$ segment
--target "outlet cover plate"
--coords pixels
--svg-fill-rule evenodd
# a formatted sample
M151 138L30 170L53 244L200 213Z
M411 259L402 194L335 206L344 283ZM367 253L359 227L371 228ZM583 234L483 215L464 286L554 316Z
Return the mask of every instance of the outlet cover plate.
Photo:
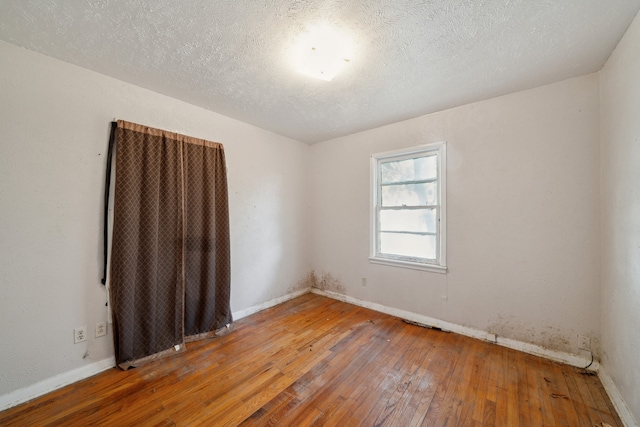
M105 336L107 333L107 327L105 322L97 322L95 326L95 335L96 339L98 337Z
M86 341L87 339L87 333L86 326L84 326L80 327L74 328L74 342L75 344Z
M579 349L589 351L590 349L590 337L582 335L578 335L578 347Z

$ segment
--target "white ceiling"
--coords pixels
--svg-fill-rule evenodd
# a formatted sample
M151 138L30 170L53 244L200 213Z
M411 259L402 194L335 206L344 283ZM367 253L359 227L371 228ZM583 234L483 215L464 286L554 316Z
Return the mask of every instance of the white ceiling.
M310 144L460 105L600 70L640 7L639 0L206 0L0 0L0 39L159 92ZM290 59L292 46L297 36L312 25L325 22L352 34L357 50L347 68L330 83L295 72Z

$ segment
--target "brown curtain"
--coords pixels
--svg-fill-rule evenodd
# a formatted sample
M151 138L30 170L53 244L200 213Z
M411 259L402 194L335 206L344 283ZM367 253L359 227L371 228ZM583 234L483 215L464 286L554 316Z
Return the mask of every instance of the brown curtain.
M230 306L230 257L228 202L224 148L220 144L118 120L116 134L116 179L110 289L117 365L125 370L185 349L185 342L222 334L232 322Z

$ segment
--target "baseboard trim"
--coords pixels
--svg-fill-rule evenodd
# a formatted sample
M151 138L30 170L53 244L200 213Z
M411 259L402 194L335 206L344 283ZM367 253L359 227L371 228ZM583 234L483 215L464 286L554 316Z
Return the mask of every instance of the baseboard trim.
M407 311L361 300L331 291L310 288L297 291L233 313L235 321L310 292L419 323L433 326L474 338L489 341L499 345L550 359L556 361L579 367L585 366L590 361L579 356L551 350L535 345L514 340L498 337L488 332L463 326ZM115 367L115 358L112 357L60 374L37 383L0 396L0 412L31 400L109 369ZM605 389L625 426L632 427L640 427L625 402L617 387L611 378L596 361L590 369L597 371Z
M386 306L379 304L357 299L352 297L334 292L312 288L310 292L349 303L422 324L436 327L470 337L491 342L502 346L538 356L577 367L586 367L590 362L590 360L580 356L562 352L551 350L532 344L510 339L500 337L488 332L452 323L407 311ZM588 369L598 372L599 364L595 362Z
M0 412L26 402L56 390L63 387L87 378L109 369L115 366L115 357L112 357L66 372L57 375L32 385L24 387L0 396ZM268 301L233 313L234 320L237 320L297 297L307 293L311 290L306 288Z
M115 367L115 357L111 357L57 375L37 383L5 394L0 397L0 411L2 411L26 402L56 390L63 387L92 376L109 369Z
M598 373L598 375L610 399L623 423L627 427L639 427L639 425L623 398L615 383L602 366Z
M245 309L233 312L233 316L234 320L238 320L261 311L267 309L302 295L309 293L311 288L306 288L301 290L300 290L278 297L257 305L249 307Z
M379 304L357 299L346 295L330 291L312 288L311 292L320 295L370 309L421 324L438 327L445 330L478 339L485 340L509 348L581 368L587 366L591 360L573 354L551 350L532 344L510 339L498 337L488 332L455 324L426 316L407 311L389 307ZM627 427L640 427L637 421L630 410L615 383L602 366L597 362L593 362L588 369L597 373L603 385L623 424Z

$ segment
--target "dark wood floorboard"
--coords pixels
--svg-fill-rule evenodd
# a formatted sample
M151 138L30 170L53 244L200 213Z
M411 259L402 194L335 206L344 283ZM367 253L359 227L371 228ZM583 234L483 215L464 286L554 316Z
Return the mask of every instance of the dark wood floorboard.
M474 339L408 324L394 317L313 294L308 294L237 321L235 331L225 337L188 344L188 351L127 372L113 369L0 413L0 426L407 426L580 426L622 425L599 379L572 367Z

